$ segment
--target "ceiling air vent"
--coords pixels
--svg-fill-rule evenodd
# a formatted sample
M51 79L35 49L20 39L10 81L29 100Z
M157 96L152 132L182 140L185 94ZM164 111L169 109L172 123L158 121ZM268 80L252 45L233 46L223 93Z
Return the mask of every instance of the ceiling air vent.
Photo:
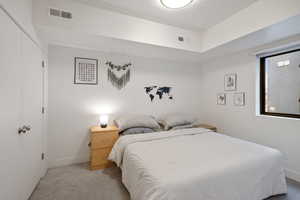
M72 19L72 13L63 11L61 11L61 17L69 19Z
M64 11L58 10L59 9L50 8L50 16L62 17L63 18L68 19L72 19L72 13Z
M52 16L56 16L60 17L60 12L61 14L60 10L55 9L51 8L50 9L50 15Z

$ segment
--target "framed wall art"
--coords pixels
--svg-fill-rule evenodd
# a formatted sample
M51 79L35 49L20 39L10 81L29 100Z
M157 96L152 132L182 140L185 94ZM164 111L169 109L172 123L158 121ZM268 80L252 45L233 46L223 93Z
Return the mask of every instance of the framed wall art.
M118 65L114 64L110 61L108 61L105 63L108 67L107 70L108 80L114 87L120 90L124 88L130 81L131 77L132 63L130 62L122 65Z
M97 85L98 83L98 61L97 59L85 58L75 57L74 62L74 84L80 84Z
M243 92L239 92L241 93L235 93L234 96L234 105L237 106L245 106L245 93Z
M146 95L148 95L150 100L152 101L157 99L161 100L165 98L168 98L169 100L173 100L174 98L172 94L172 87L164 86L151 85L149 86L144 87Z
M217 95L217 104L220 105L226 105L226 94L224 93L220 93L218 94Z
M224 90L227 91L236 91L237 87L236 88L237 80L237 74L226 74L224 78Z

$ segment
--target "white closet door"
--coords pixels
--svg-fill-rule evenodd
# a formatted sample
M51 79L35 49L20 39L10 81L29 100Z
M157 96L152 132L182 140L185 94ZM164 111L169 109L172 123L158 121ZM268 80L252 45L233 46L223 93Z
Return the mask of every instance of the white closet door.
M42 136L42 115L41 111L42 105L42 80L41 53L39 49L13 22L0 8L0 22L1 26L0 33L0 129L0 200L27 200L40 178L41 170ZM24 125L31 126L31 130L24 134L18 134L18 129Z
M42 61L42 57L40 49L27 37L23 34L21 47L22 57L22 94L23 98L22 115L22 124L31 128L25 135L22 142L23 153L23 157L26 162L23 169L23 173L25 173L24 180L27 180L26 191L30 191L29 195L39 181L41 173L42 162L41 158L42 148L42 116L42 108L43 86L42 78L43 76Z
M39 176L43 177L46 175L48 167L47 166L47 161L46 157L47 153L47 110L47 105L48 89L47 91L48 85L48 77L46 57L42 52L42 58L44 62L44 66L42 72L42 80L43 84L42 89L43 89L42 98L42 104L44 108L44 113L42 116L42 150L44 154L44 159L42 160L41 175Z
M24 193L24 186L27 182L23 182L19 179L23 176L22 168L25 161L21 156L21 139L23 136L17 133L18 129L21 125L20 119L21 115L21 84L20 82L22 77L20 76L21 64L20 60L21 56L21 50L20 46L21 42L21 32L2 10L0 8L0 23L1 27L0 34L0 106L0 200L19 200L26 199L22 196Z

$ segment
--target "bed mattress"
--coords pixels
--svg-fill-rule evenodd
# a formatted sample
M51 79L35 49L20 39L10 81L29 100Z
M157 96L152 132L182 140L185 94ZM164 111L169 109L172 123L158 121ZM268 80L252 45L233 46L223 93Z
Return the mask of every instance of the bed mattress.
M199 128L190 129L125 136L120 137L114 146L108 158L115 162L122 170L122 180L129 192L132 200L261 200L274 195L286 193L287 189L283 165L282 154L277 150L217 133L211 132L210 130Z

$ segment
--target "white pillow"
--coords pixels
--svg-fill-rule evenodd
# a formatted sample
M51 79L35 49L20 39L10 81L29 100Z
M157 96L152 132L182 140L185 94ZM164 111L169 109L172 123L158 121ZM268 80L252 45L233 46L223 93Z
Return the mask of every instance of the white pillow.
M156 131L150 128L140 127L136 127L138 128L130 128L125 130L120 133L120 134L125 135L140 134L151 133Z
M120 117L119 117L114 120L121 132L127 129L131 128L135 128L139 127L155 129L160 129L160 125L158 123L154 118L154 117L147 115L125 115Z
M188 124L186 125L175 126L170 129L171 130L176 130L185 129L192 128L195 126L192 124Z
M163 125L164 129L167 130L168 130L173 127L178 126L187 125L192 124L197 121L197 117L194 117L196 116L190 114L176 113L171 113L173 114L169 114L163 115L158 118L158 122Z

